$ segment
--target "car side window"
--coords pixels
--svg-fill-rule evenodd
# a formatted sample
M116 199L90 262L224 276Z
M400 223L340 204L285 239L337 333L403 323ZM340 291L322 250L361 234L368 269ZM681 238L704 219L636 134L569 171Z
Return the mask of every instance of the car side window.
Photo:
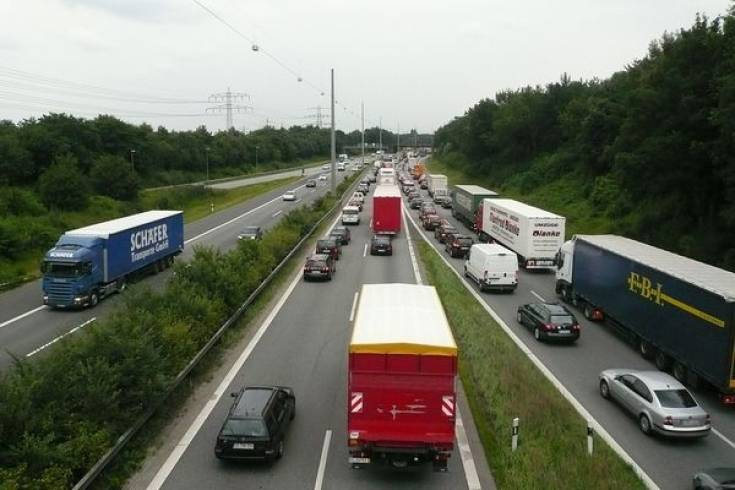
M635 376L629 375L624 375L622 376L621 377L621 382L630 389L633 390L634 383L636 380Z
M652 395L650 391L644 383L640 379L635 379L633 386L633 390L639 395L650 403L653 399Z

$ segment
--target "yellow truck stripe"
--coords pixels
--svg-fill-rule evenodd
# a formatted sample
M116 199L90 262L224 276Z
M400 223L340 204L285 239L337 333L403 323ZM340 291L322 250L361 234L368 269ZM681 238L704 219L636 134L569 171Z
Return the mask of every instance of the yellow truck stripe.
M692 306L682 302L662 292L660 294L661 300L690 314L715 325L721 328L725 328L725 322L722 320L698 309Z

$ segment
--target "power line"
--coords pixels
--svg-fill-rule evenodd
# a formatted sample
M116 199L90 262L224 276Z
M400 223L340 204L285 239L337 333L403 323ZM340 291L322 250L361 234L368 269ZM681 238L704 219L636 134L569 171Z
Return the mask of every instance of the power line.
M209 101L215 103L223 103L219 105L207 108L206 112L226 112L226 129L231 129L234 127L233 122L233 112L243 113L253 109L251 106L241 105L235 103L239 101L250 100L250 98L248 94L241 92L231 92L229 86L227 91L222 93L213 94L209 97Z

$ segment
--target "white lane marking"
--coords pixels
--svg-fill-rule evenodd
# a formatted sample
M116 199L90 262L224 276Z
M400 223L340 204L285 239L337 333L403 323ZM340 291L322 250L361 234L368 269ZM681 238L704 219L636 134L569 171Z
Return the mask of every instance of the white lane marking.
M59 336L47 343L25 355L26 359L38 353L57 342L63 338L74 333L92 322L96 321L96 317L92 317L92 318L86 321L62 335Z
M587 410L543 363L510 328L503 320L484 300L441 253L418 226L409 214L410 220L419 233L428 244L433 247L437 254L457 277L468 291L476 300L492 317L517 346L542 373L557 389L568 402L572 405L582 418L590 422L593 428L626 463L631 466L636 474L650 490L659 490L658 486L643 469Z
M410 231L408 226L406 226L406 233L409 251L410 256L413 269L417 285L418 284L422 284L422 281L420 271L416 257L411 237ZM408 216L408 212L402 202L402 207L404 215Z
M363 256L364 257L366 257L368 248L368 243L365 243L364 247Z
M328 453L332 434L332 430L327 429L325 433L325 436L320 458L317 475L315 483L314 490L321 490L324 478L325 471Z
M469 490L481 490L481 485L471 450L458 405L456 407L456 414L455 435L457 440L457 444L462 462Z
M283 213L283 210L280 210L278 211L272 215L272 218L274 218L278 216Z
M217 388L212 396L202 409L184 435L178 442L166 460L147 487L147 490L156 490L160 489L199 431L214 409L226 390L249 357L295 288L302 278L302 273L299 269L285 292L259 328L245 349ZM335 225L340 216L338 214L331 226Z
M353 301L349 318L349 322L353 322L358 299L359 297L359 292L355 292Z
M729 439L723 434L719 431L712 427L712 432L725 442L727 444L734 449L735 449L735 443Z
M229 220L203 232L198 235L189 239L184 242L185 245L195 241L215 231L231 224L236 221L257 211L273 203L282 199L282 195L275 198L260 205L253 209L239 215ZM294 189L296 190L304 187L303 185Z
M534 291L532 290L530 290L530 293L533 295L543 303L547 302L546 301L543 297Z
M295 204L301 201L301 199L296 199L294 202L293 200L294 204Z
M37 312L47 308L45 305L40 305L42 306L37 307L2 323L0 323L0 328L2 328L33 314Z

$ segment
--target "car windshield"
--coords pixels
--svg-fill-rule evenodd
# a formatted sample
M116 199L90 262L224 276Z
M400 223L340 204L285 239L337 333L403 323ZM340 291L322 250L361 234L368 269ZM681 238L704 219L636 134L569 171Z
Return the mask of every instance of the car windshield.
M469 246L473 244L473 242L472 238L457 238L457 242L462 246Z
M245 227L242 232L242 234L250 235L253 234L257 234L258 230L258 228L256 227Z
M55 277L64 278L78 277L84 274L89 267L82 263L57 262L45 261L42 265L42 272L47 275Z
M388 244L390 244L390 239L386 237L374 237L373 240L374 243L377 244L383 245Z
M307 267L319 267L319 268L328 266L324 260L319 260L309 259L307 262Z
M267 429L263 421L259 419L228 419L225 423L222 430L222 435L234 436L257 437L267 437L268 435Z
M343 213L349 215L354 215L358 214L359 211L356 209L347 209L343 210Z
M574 321L571 315L551 315L550 322L556 325L570 325L574 324Z
M317 243L317 247L320 248L332 248L336 246L336 244L335 240L318 240Z
M689 408L696 407L697 403L686 389L673 389L671 390L655 390L655 393L662 407L667 408Z

